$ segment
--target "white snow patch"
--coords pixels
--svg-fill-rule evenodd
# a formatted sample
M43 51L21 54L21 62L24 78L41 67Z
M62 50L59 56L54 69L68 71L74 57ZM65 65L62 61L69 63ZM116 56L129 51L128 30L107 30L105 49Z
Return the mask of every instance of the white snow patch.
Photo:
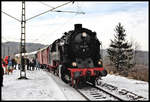
M61 88L55 81L57 80L55 80L51 77L44 71L42 70L28 71L26 72L28 80L22 79L23 80L18 80L18 79L20 76L20 71L18 70L14 70L14 72L12 74L8 75L4 75L4 83L3 81L4 86L0 89L2 89L2 100L66 100L77 99L75 100L81 99L85 99L78 95L74 92L75 90L71 92L71 90L68 91L67 88L70 86L65 86L63 89L63 85ZM65 91L62 91L63 90ZM65 95L66 94L68 95Z
M117 75L112 75L108 74L107 76L102 78L102 81L109 84L113 85L121 89L124 89L132 92L136 94L144 97L148 99L149 99L149 83L144 81L136 80L132 79L128 79L128 78Z
M50 73L47 74L51 74L50 75L53 79L54 80L55 80L60 89L64 94L68 101L69 100L85 100L85 98L84 98L73 88L69 85L64 83L63 81L56 76Z

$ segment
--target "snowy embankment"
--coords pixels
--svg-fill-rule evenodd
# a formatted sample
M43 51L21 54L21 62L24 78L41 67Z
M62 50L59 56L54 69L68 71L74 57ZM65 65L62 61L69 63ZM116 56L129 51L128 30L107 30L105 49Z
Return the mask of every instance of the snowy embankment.
M123 89L127 90L136 94L144 97L148 99L149 101L149 83L144 81L136 80L132 79L128 79L128 78L117 75L112 75L108 74L107 77L104 77L102 78L102 82L109 84L110 84L119 88L119 89Z
M14 70L14 71L12 74L8 75L4 75L4 83L3 81L4 86L0 89L2 89L1 95L2 93L2 100L86 100L81 96L72 88L68 86L64 83L63 82L59 82L60 80L53 75L46 72L42 70L29 71L25 72L27 73L27 78L30 78L27 80L18 80L20 71L18 70Z

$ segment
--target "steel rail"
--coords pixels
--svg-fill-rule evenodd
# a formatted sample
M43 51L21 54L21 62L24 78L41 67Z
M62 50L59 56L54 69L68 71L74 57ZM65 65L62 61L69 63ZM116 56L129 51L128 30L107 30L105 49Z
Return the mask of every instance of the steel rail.
M78 93L84 97L87 101L92 101L90 99L77 89L75 89Z
M110 95L111 96L112 96L120 101L126 101L122 99L117 96L114 95L106 91L101 88L95 86L90 83L85 83L88 85L92 87L102 91L105 92L105 93Z

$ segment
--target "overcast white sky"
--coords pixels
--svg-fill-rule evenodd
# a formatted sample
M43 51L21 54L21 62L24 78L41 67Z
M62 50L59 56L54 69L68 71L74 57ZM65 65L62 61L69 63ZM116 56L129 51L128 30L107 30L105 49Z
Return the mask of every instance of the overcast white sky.
M84 28L87 28L92 30L93 31L97 32L97 36L101 42L102 40L103 48L108 48L110 43L110 39L114 39L114 33L115 35L114 28L120 21L126 30L127 37L125 38L129 41L133 41L137 42L140 46L140 50L143 50L148 51L149 44L148 20L149 22L148 13L148 2L137 2L133 1L135 2L75 2L74 4L70 3L62 7L56 9L56 10L73 11L81 11L86 13L84 14L65 13L55 12L49 12L42 15L38 17L32 19L26 22L26 42L30 42L46 44L50 44L55 40L61 37L63 33L68 31L74 29L74 24L81 23ZM2 42L11 41L15 41L20 42L21 32L21 23L13 19L2 13L1 12L2 16L1 20L2 20L1 28L2 26ZM41 2L28 2L30 1L26 2L26 19L43 12L48 10L52 7L50 6L55 7L62 4L67 2L47 2L49 1ZM2 8L2 12L3 11L19 19L21 19L21 2L16 1L14 2L4 2L4 0L1 4ZM48 4L50 7L49 7L43 4Z

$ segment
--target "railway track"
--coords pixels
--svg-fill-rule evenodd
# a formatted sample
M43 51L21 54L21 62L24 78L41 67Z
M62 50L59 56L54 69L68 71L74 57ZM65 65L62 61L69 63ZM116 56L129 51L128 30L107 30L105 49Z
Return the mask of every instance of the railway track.
M96 87L100 88L106 91L110 92L114 95L115 95L119 96L122 100L129 101L146 101L149 99L142 97L144 96L141 96L130 91L128 91L128 90L123 88L122 90L121 88L111 85L112 84L103 83L102 81L98 81L100 82L97 82Z
M86 100L91 101L100 101L104 100L105 102L105 100L110 101L108 100L113 101L136 101L143 100L141 101L147 100L147 99L141 96L136 95L136 94L126 90L117 90L119 89L118 88L109 84L106 84L105 82L105 88L103 87L94 86L90 83L87 82L86 84L87 86L83 88L79 89L76 89ZM118 91L118 95L116 92L115 95L113 91L117 92ZM108 90L104 89L106 88L107 85Z
M121 89L121 90L114 86L106 83L102 83L95 86L94 86L90 83L87 82L86 84L87 86L80 89L76 89L83 97L89 101L100 101L105 100L110 101L108 100L113 101L147 101L148 99L138 95L132 92L128 91L124 89Z
M122 101L124 100L120 98L102 89L92 85L91 83L86 83L86 87L79 89L76 88L76 91L80 93L85 99L89 101L94 101L92 100L97 101L102 101L102 100L106 101L110 100L111 102L112 100L115 101L113 100L118 101Z
M95 100L122 100L118 98L114 98L116 97L106 92L104 92L98 88L91 86L93 85L87 84L85 85L87 86L80 89L75 88L76 91L83 96L86 100L90 101ZM45 70L47 73L49 75L47 71Z
M100 81L96 83L96 86L93 86L91 83L87 82L84 87L80 88L75 88L75 90L83 96L86 100L91 101L100 101L104 100L104 101L106 100L107 101L111 100L109 101L142 101L140 100L144 101L147 100L145 101L149 100L132 92L128 91L124 89L120 89L117 87Z

